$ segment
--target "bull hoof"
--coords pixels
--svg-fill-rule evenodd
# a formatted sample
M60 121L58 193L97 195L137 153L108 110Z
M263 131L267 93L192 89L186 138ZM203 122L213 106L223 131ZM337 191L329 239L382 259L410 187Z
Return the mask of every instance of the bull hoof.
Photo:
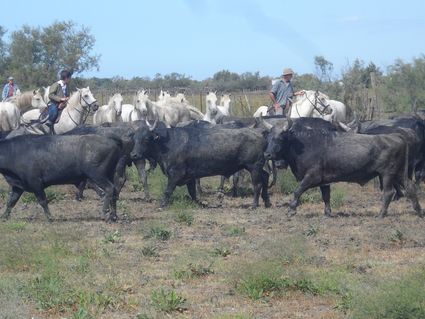
M76 196L75 199L76 201L81 202L83 198L83 197Z
M249 209L252 210L256 210L257 209L259 205L256 205L254 204L250 206Z
M324 216L327 217L332 218L330 217L334 217L333 216L331 212L331 210L325 210L324 212Z
M294 209L289 209L287 212L287 217L292 217L296 215L297 211Z
M386 217L387 216L387 212L381 212L378 216L378 218L382 219Z
M272 207L272 205L270 201L266 201L264 204L266 208L268 208Z
M143 201L150 203L154 201L153 200L150 196L145 196L143 199Z
M117 222L117 219L118 221L117 215L110 215L108 219L106 221L109 223L113 223Z

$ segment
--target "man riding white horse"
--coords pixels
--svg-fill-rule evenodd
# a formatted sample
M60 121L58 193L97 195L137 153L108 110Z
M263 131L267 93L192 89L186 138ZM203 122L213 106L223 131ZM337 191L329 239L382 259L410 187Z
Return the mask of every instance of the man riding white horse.
M60 80L56 82L50 86L48 98L49 98L48 109L48 119L45 125L49 126L50 130L53 131L53 127L59 114L59 110L61 110L65 107L70 95L69 93L69 89L68 85L71 79L72 73L67 70L62 70L60 73Z
M293 87L291 81L294 73L291 68L285 68L282 75L280 80L275 83L269 93L269 95L273 103L275 115L280 115L287 114L290 105L290 101L293 96L302 95L304 94L304 91L294 92Z

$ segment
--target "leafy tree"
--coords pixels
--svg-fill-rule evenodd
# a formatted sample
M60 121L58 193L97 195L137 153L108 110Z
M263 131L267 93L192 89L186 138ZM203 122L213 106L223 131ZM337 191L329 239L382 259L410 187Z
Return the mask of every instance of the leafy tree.
M12 33L9 54L8 70L16 76L21 86L25 87L47 85L57 78L58 73L62 68L67 68L73 71L77 75L82 72L100 67L98 66L100 55L91 55L95 40L87 28L83 26L80 28L73 22L70 21L66 22L56 22L51 25L44 28L37 27L35 28L25 25L19 30Z
M7 45L5 41L3 39L4 34L5 36L6 31L1 25L0 27L0 75L1 79L2 79L6 77L6 73L7 53ZM1 84L1 80L0 82Z
M315 66L316 70L316 74L320 82L331 82L332 80L333 67L333 63L332 63L324 58L326 57L320 56L315 56L314 61Z

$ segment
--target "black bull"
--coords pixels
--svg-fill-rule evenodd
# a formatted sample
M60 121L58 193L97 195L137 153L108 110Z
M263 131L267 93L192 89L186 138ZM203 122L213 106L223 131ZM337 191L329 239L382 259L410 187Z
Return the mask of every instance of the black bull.
M141 128L134 135L135 147L132 153L132 159L151 157L160 165L163 172L168 178L167 186L160 206L165 206L169 204L170 198L176 186L187 185L188 191L192 199L196 201L196 179L209 176L221 175L227 177L242 169L247 169L251 175L254 192L253 208L258 207L260 192L266 207L271 206L267 188L269 174L263 168L265 162L263 154L266 147L266 141L261 132L247 128L233 129L221 128L213 129L198 127L167 128L154 126Z
M404 135L400 133L396 133L381 135L365 135L341 132L325 121L320 119L302 118L292 122L288 121L272 128L268 137L269 144L265 153L266 159L286 159L296 179L300 182L294 193L294 199L289 203L290 215L294 215L301 195L307 190L314 187L320 187L322 198L325 204L325 215L331 215L330 198L330 183L339 182L353 182L362 185L377 176L382 179L384 195L380 216L385 216L396 189L406 189L406 194L410 199L417 214L421 215L422 211L417 199L415 186L408 178L409 148Z
M142 159L131 161L130 154L134 146L133 136L136 130L137 129L147 125L145 121L135 121L130 123L116 123L112 124L110 123L99 126L84 125L76 128L64 134L67 135L80 135L95 134L105 136L113 136L121 140L123 148L124 161L120 162L117 168L115 176L115 185L119 193L125 181L125 164L129 165L133 162L138 171L140 180L142 181L146 200L150 199L149 189L147 181L147 174L145 168L146 163L145 159ZM81 200L83 196L83 192L86 185L86 180L78 186L78 191L76 195L76 200ZM150 160L151 167L153 167L157 164ZM99 190L95 190L99 193Z
M24 191L34 193L47 218L51 221L51 215L49 210L46 196L44 189L50 185L79 184L84 180L89 179L104 190L105 194L103 201L103 207L102 211L105 219L112 220L116 219L116 205L117 195L113 182L115 169L122 156L122 146L120 141L114 138L94 135L76 136L44 136L24 135L0 142L0 172L5 178L11 189L3 218L8 218L13 208Z

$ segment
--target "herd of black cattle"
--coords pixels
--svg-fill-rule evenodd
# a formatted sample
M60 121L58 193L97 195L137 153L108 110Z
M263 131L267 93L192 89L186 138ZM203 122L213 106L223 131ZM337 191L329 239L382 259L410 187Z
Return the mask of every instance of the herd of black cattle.
M358 183L362 185L378 176L383 193L383 200L380 216L385 217L391 200L404 196L410 199L417 214L422 217L422 212L417 196L416 188L425 175L425 121L417 114L398 117L390 120L355 122L349 131L318 118L303 118L291 120L282 117L248 118L223 118L223 123L215 125L202 121L194 121L181 127L167 128L160 122L139 121L130 123L118 123L100 126L84 125L62 135L23 135L0 141L0 171L11 188L3 218L8 218L13 208L24 191L34 193L49 221L51 217L44 189L50 185L73 184L78 187L80 199L87 181L101 189L103 197L102 217L109 222L117 219L116 202L125 181L126 166L134 164L137 168L147 196L148 192L145 164L148 160L151 166L159 165L168 180L160 207L168 205L175 186L186 185L192 199L197 201L196 182L203 177L219 175L228 177L243 169L250 171L254 194L252 208L258 207L260 194L266 207L271 206L268 190L269 173L265 169L266 161L283 160L291 169L299 184L289 205L289 215L295 214L301 195L310 188L320 187L326 215L331 215L330 198L330 184L339 181Z

